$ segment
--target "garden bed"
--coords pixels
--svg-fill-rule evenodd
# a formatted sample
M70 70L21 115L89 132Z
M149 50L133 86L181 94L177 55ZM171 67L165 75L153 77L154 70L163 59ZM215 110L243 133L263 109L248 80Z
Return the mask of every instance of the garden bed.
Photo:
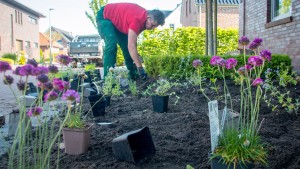
M100 120L104 122L112 122L114 125L106 126L94 125L91 140L91 145L86 154L75 156L66 155L61 149L60 168L65 169L97 168L110 169L136 169L140 168L151 169L157 168L172 169L184 169L186 165L190 165L198 169L206 169L210 168L208 156L210 149L210 134L207 101L203 95L198 92L198 87L185 86L176 89L176 93L180 98L178 103L174 106L175 98L170 99L168 112L164 113L156 113L152 111L152 106L151 97L132 96L131 94L127 93L126 97L113 97L110 106L106 108L106 115ZM263 102L261 110L261 119L265 118L259 132L263 141L267 144L269 165L267 167L256 165L254 169L260 169L264 168L275 169L283 168L290 169L300 169L300 118L294 114L290 114L282 109L277 112L272 112ZM115 160L112 148L112 140L117 137L127 132L145 127L149 127L156 150L156 155L151 159L142 163L136 164ZM232 99L238 101L238 86L233 86L233 83L229 83L229 87L235 97ZM300 89L299 85L289 87L295 97L299 97ZM6 168L8 157L5 155L0 158L0 168ZM53 152L53 157L57 156L58 147ZM52 161L53 168L55 168L56 161Z

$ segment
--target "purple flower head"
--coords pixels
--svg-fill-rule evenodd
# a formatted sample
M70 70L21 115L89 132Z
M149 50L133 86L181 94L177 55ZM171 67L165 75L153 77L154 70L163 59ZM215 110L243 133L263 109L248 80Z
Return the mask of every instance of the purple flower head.
M42 112L42 108L40 107L36 107L34 108L30 108L30 109L27 113L27 115L31 117L32 116L37 116L41 114Z
M34 73L34 71L35 67L30 64L25 64L27 65L22 66L19 71L19 74L22 76L27 76L35 74Z
M253 81L252 85L255 86L257 86L263 84L263 80L261 78L257 78Z
M65 55L60 55L56 56L56 58L59 63L67 66L68 64L72 62L72 60L69 56Z
M47 83L49 80L48 76L44 74L40 74L42 75L37 76L37 80L42 83Z
M248 64L255 66L261 66L263 63L263 61L261 57L259 56L252 56L248 58Z
M214 66L218 64L218 60L223 59L219 56L213 56L210 61L210 64Z
M8 75L5 75L4 78L3 82L5 83L3 84L10 85L12 84L14 80L12 76Z
M257 43L253 42L249 45L249 49L254 50L258 48L259 46Z
M250 65L248 64L246 65L245 66L245 70L250 71L254 68Z
M256 38L253 40L253 44L254 43L258 44L258 46L261 46L263 41L261 38Z
M238 69L238 73L241 75L245 75L245 72L248 72L252 70L252 66L250 65L246 65L244 66L243 66Z
M66 90L70 88L70 83L66 81L63 81L64 90Z
M194 60L192 64L194 68L195 66L195 68L203 66L203 64L201 60L197 59L195 60Z
M21 80L17 83L17 86L20 91L24 91L25 89L25 82Z
M54 65L50 65L48 68L50 73L54 74L58 73L58 67L57 67Z
M53 87L52 83L48 81L49 82L44 83L44 87L46 91L47 89L49 91L53 89Z
M246 36L242 36L239 40L239 42L238 40L239 44L244 45L242 46L247 46L250 42L250 41Z
M62 95L62 99L65 100L74 101L75 99L77 103L78 102L80 101L80 95L74 90L68 90Z
M272 53L268 50L262 50L260 53L261 56L263 60L267 60L270 61L272 57Z
M218 60L217 61L217 65L223 67L227 66L226 65L226 60L222 58Z
M63 81L57 78L54 78L52 82L53 83L53 87L58 90L61 91L65 90L64 89L64 86Z
M44 101L52 101L57 99L58 98L58 94L54 91L51 91L47 93L44 97Z
M21 67L19 65L18 68L17 66L13 72L15 75L20 75L20 73Z
M39 76L37 75L48 74L49 73L49 69L47 67L43 66L39 66L35 68L34 71L34 75Z
M38 64L35 59L28 59L27 63L25 64L30 64L34 66L35 67L39 66L38 65Z
M11 70L12 69L10 65L9 64L9 63L2 61L0 61L0 73L3 72L8 71L6 70Z
M231 69L235 67L237 64L238 63L236 59L232 58L230 58L226 60L226 67L227 69Z

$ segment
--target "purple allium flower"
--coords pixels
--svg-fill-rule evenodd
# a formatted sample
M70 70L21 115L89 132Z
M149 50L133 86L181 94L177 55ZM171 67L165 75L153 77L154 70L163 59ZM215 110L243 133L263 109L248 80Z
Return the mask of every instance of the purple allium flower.
M237 60L234 58L230 58L226 60L226 67L227 69L231 69L235 67L237 64Z
M66 90L70 88L70 83L66 81L63 81L64 90Z
M34 73L34 71L35 67L30 64L25 64L27 65L22 66L19 71L19 74L22 76L27 76L35 74Z
M256 38L252 41L257 44L258 44L258 46L262 45L263 40L260 38Z
M44 74L40 74L42 75L37 76L37 80L42 83L47 83L49 80L48 76Z
M54 65L50 65L48 68L50 73L54 74L58 73L58 67L57 67Z
M80 101L80 95L74 90L68 90L62 95L62 99L65 100L74 101L75 99L77 103L78 102Z
M27 113L27 115L31 117L32 116L37 116L41 114L42 112L42 108L40 107L36 107L34 108L30 108L30 109Z
M248 64L246 65L245 66L245 70L249 71L253 69L254 68L250 65Z
M258 48L259 46L257 43L253 42L249 45L249 49L254 50Z
M255 86L257 86L263 84L263 80L261 78L257 78L253 81L252 85Z
M223 67L227 66L226 65L226 60L222 58L218 60L217 61L217 65Z
M20 91L24 91L25 89L25 82L21 80L17 83L17 86Z
M51 82L47 82L43 84L45 85L44 86L45 90L48 90L49 91L53 89L53 86Z
M260 53L260 54L264 61L265 60L266 60L270 61L272 57L272 53L268 50L262 50Z
M69 56L65 55L60 55L56 56L56 58L59 63L67 66L68 64L72 62L72 60Z
M65 90L64 89L64 86L63 81L57 78L54 78L52 82L53 83L53 87L58 90L61 91Z
M248 64L255 66L261 66L263 63L263 61L261 57L259 56L252 56L248 58Z
M8 75L5 75L4 78L3 82L5 83L3 84L10 85L12 84L14 80L12 76Z
M246 36L242 36L239 40L239 42L238 40L239 44L244 45L242 46L247 46L250 42L250 41Z
M15 75L20 75L20 73L21 67L19 65L18 68L17 66L13 72Z
M218 60L223 59L219 56L213 56L210 61L210 64L214 66L218 64Z
M12 69L10 65L9 64L9 63L2 61L0 61L0 73L3 72L8 71L6 70L11 70Z
M195 60L194 60L192 64L194 68L195 66L195 68L203 66L203 64L201 60L197 59Z
M44 101L52 101L57 99L58 98L58 94L54 91L51 91L47 93L44 97Z
M238 73L241 75L245 75L245 72L248 72L252 70L252 66L250 65L246 65L244 66L243 66L238 69Z
M28 59L27 63L25 64L30 64L34 66L35 67L39 66L38 65L38 64L35 59Z
M39 66L35 68L34 71L34 75L39 76L37 75L48 74L49 73L49 69L47 67L43 66Z

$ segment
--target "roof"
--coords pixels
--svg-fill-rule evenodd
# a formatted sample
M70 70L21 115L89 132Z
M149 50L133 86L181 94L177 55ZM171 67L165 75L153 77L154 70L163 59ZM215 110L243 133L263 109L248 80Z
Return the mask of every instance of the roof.
M39 40L40 46L50 46L50 41L48 37L49 36L47 36L43 33L40 32L39 35ZM58 48L62 48L63 46L55 41L52 43L52 46Z
M239 5L240 0L216 0L219 2L216 2L220 5ZM195 0L195 4L198 5L200 5L205 4L206 0Z
M39 12L36 11L18 2L14 0L2 0L5 2L11 5L27 12L35 16L40 18L44 18L45 16Z
M72 32L68 32L64 30L51 26L52 33L54 31L55 31L59 34L60 34L63 39L67 42L71 42L74 38L74 36L70 33ZM45 31L48 32L49 32L49 28Z

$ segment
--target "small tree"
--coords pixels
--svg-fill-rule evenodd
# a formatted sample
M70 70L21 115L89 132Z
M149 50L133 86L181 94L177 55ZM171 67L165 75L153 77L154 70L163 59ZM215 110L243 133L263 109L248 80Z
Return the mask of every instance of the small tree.
M91 14L86 11L85 12L86 16L90 19L95 28L97 29L97 25L96 20L97 13L100 9L100 8L108 3L108 0L90 0L89 5L90 9L92 10L92 14Z

